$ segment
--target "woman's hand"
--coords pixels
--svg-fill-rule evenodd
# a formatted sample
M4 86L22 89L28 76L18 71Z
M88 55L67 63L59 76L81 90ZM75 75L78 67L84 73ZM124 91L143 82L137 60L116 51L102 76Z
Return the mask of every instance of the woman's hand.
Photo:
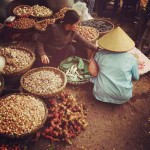
M50 63L49 59L47 55L43 55L42 57L41 55L41 62L44 64L49 64Z

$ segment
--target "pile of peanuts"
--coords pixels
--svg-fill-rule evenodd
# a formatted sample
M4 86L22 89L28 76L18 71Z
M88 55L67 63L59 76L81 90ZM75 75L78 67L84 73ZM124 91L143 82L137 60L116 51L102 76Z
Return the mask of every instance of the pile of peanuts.
M46 70L39 70L37 71L32 73L27 75L27 76L23 78L23 83L22 83L24 88L28 91L32 93L45 94L51 93L53 92L57 92L59 88L61 88L63 85L63 80L59 74L53 73L55 72L48 70L50 71Z
M31 8L28 6L23 6L19 7L19 6L14 9L14 13L19 16L26 15L31 13Z
M34 5L32 8L32 16L39 17L48 17L52 15L52 11L48 8L44 6Z
M26 18L20 18L18 19L13 22L12 23L13 28L20 29L28 29L32 28L35 24L35 20L34 19Z
M63 8L58 12L53 15L53 19L54 18L60 19L63 18L65 13L69 10L72 10L69 8L65 7Z
M24 50L19 50L15 48L7 47L6 48L2 48L0 52L0 56L1 54L4 58L5 56L6 61L6 65L3 70L3 73L12 73L22 69L28 65L30 64L33 59L33 58L30 53Z
M55 21L55 19L44 19L44 20L37 22L35 26L36 29L41 31L45 31L48 25L53 24Z
M76 30L78 30L76 31L80 33L78 34L80 34L86 39L89 41L92 41L96 39L97 37L98 39L99 33L95 28L94 28L86 26L77 26Z
M41 125L43 121L46 114L45 112L45 108L42 102L36 98L32 96L26 95L13 94L11 95L1 99L0 102L0 132L1 134L16 135L22 135L28 133L29 133Z

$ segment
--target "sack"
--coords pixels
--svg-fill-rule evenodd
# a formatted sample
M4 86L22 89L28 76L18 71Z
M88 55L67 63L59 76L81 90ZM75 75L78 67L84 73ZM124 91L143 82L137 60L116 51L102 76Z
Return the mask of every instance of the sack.
M82 21L92 19L94 18L92 17L91 16L88 12L88 7L87 9L86 3L78 1L79 2L77 2L73 5L73 9L75 9L78 13L80 16Z
M89 66L88 68L91 75L95 77L97 76L99 71L99 67L96 61L92 58L90 61Z

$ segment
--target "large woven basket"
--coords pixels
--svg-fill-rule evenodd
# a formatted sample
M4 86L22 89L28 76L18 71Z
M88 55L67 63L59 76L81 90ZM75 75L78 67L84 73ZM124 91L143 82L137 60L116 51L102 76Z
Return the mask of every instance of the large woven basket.
M101 19L89 19L91 20L87 20L80 23L80 25L83 25L93 27L97 29L99 31L100 35L101 36L109 32L114 29L114 24L111 22L107 20ZM109 28L107 28L103 31L102 32L102 28L104 28L105 24L107 26L108 24ZM102 22L104 24L100 25L99 23L99 27L95 26L97 25L95 24L99 22Z
M67 80L67 83L73 85L83 85L90 82L90 78L87 78L87 79L80 81L73 81ZM89 60L83 59L82 60L88 64L89 62ZM59 67L64 73L65 71L65 70ZM62 62L63 64L63 61Z
M61 92L65 87L67 82L67 78L65 74L65 73L58 69L53 67L38 67L40 68L36 68L29 71L22 76L20 81L21 85L25 91L26 91L32 94L43 98L47 98L55 96L61 93ZM35 72L42 71L42 70L53 71L55 73L60 75L62 80L63 80L63 84L62 87L58 88L57 91L53 92L53 90L51 93L51 91L48 93L36 93L32 91L31 91L27 88L25 87L24 83L24 79L28 76Z
M35 54L31 51L33 50L27 49L29 48L14 46L9 47L12 48L16 48L17 50L21 50L25 51L31 55L32 59L30 63L26 66L23 68L19 70L17 70L11 73L5 73L3 72L1 73L5 76L19 76L23 74L29 70L30 70L30 69L32 66L36 58L35 59Z
M45 116L40 125L39 125L29 133L27 133L20 135L16 135L4 134L0 134L2 136L7 137L12 139L17 138L22 138L33 134L37 132L35 131L37 131L41 128L42 128L47 119L48 114L48 110L46 105L43 101L42 99L41 101L41 99L34 96L30 94L26 93L12 93L14 94L9 94L4 96L0 98L0 101L4 98L11 95L22 95L35 97L37 100L42 102L45 109Z
M2 75L0 73L0 85L1 83L0 88L0 95L3 91L4 87L4 79Z

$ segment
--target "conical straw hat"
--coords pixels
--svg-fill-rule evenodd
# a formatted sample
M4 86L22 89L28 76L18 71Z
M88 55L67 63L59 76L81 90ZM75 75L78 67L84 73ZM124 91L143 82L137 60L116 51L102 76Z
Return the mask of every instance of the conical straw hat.
M119 52L123 52L128 51L134 48L135 47L135 43L134 42L120 27L116 27L115 29L106 34L102 37L100 39L99 38L97 42L99 46L100 47L110 51Z

